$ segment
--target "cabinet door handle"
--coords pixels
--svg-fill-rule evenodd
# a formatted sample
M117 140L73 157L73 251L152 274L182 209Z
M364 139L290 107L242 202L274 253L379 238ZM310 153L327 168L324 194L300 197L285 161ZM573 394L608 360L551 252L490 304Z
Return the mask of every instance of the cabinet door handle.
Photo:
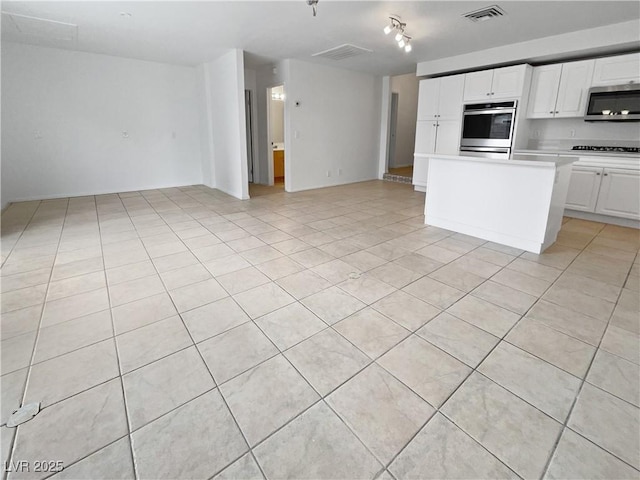
M495 93L493 92L491 92L492 97Z
M490 93L485 94L488 96L489 96L492 94Z
M608 173L604 173L604 176L608 176Z
M548 112L551 114L552 114L555 112L553 111Z
M557 114L560 112L558 111L553 112L556 114Z
M599 172L597 172L596 175L599 176L602 174Z

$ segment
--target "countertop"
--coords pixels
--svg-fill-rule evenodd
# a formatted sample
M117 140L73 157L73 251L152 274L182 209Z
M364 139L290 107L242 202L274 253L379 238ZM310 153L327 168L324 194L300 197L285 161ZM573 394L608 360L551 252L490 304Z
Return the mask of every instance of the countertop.
M559 166L571 164L577 161L576 157L568 156L562 156L555 154L529 154L521 155L516 153L509 159L502 159L466 156L460 155L453 155L431 154L427 157L434 158L454 159L478 163L502 164L510 166L518 165L525 166Z
M640 170L640 155L636 154L613 154L605 152L592 152L570 151L572 153L567 153L567 151L537 150L516 150L513 156L528 157L537 157L542 152L547 155L554 155L573 158L576 166L584 166L618 168L625 169Z
M569 156L586 157L594 157L617 158L640 159L640 154L634 153L618 153L602 151L567 150L528 150L515 150L515 154L531 154L535 155L540 154L545 154Z

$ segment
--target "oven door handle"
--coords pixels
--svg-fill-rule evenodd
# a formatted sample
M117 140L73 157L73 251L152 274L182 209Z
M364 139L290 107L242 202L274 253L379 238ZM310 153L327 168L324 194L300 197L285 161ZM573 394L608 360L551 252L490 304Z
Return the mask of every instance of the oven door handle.
M502 153L510 153L510 148L490 147L461 147L460 150L462 152L481 152Z
M516 110L513 108L506 108L502 109L479 110L464 111L462 115L476 115L495 114L499 114L510 113L514 114Z

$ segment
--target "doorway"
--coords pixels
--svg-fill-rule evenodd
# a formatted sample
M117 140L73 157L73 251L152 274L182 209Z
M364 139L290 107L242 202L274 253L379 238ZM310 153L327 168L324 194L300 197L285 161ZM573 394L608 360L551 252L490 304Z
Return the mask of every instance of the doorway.
M269 162L273 164L273 175L271 179L274 185L279 186L284 186L285 178L285 167L286 155L284 147L284 116L285 94L283 85L278 85L268 89L268 139Z

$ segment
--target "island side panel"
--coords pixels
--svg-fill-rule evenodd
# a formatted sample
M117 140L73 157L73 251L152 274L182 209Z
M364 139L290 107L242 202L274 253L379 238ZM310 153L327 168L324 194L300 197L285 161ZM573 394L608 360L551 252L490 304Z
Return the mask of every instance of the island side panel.
M545 239L542 248L543 251L554 243L561 228L572 170L572 164L565 164L563 165L557 165L553 190L549 212L549 217L547 223L547 229L545 235Z
M445 158L431 157L425 206L425 223L540 254L544 246L555 176L555 164L545 164L531 165L520 162L495 162L490 159L470 159L451 157Z

